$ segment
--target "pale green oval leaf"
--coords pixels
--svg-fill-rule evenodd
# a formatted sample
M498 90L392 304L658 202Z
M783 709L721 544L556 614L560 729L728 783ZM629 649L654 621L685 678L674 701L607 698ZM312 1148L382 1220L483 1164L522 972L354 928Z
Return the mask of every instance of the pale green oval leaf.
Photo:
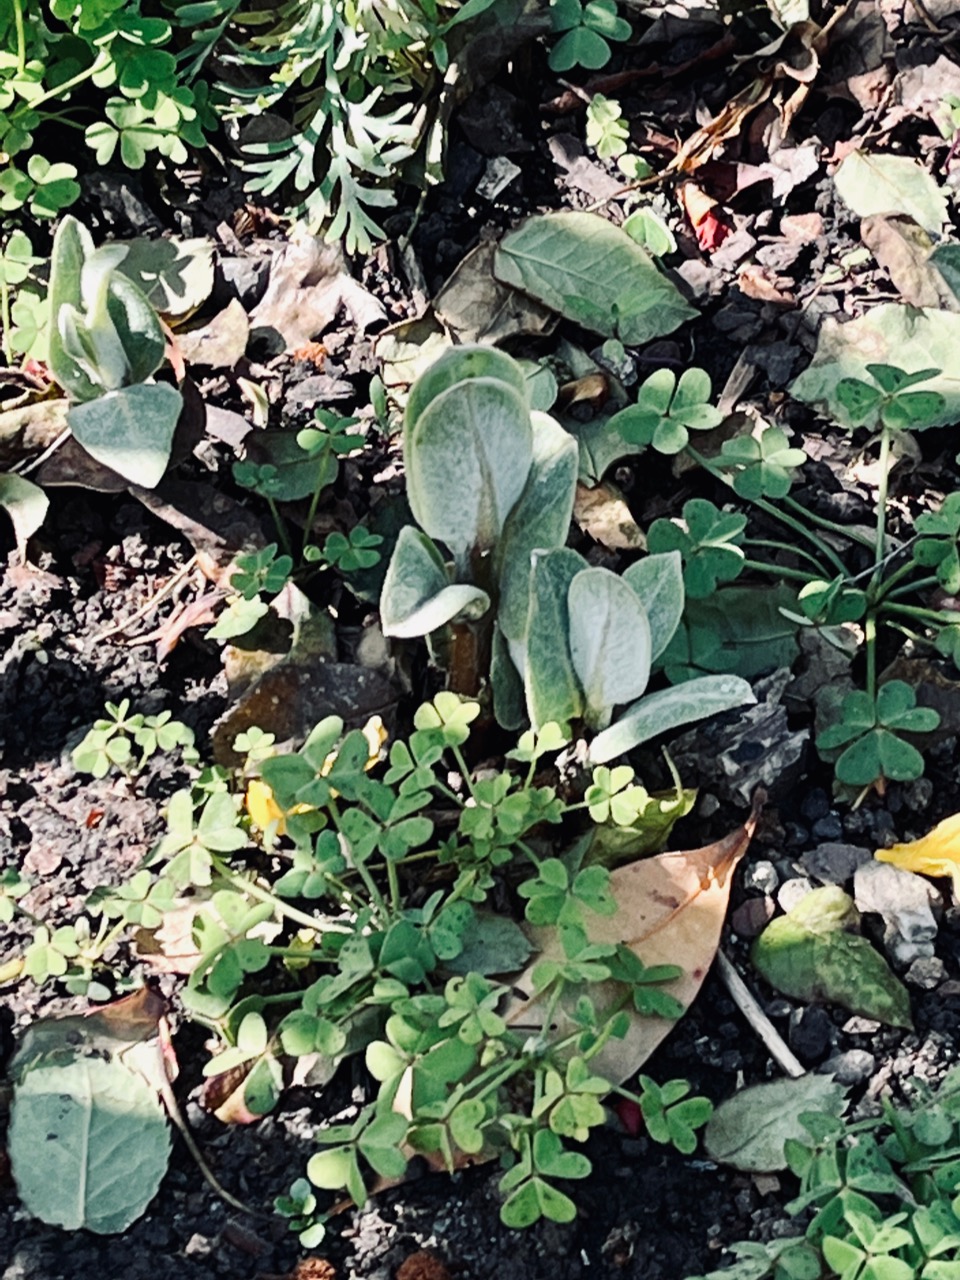
M948 215L948 205L944 193L933 178L917 161L905 156L873 154L858 149L845 157L835 173L834 182L837 192L852 211L862 218L876 214L897 213L910 217L927 231L939 233Z
M740 1090L716 1109L703 1134L705 1148L713 1159L744 1171L769 1172L785 1169L787 1165L783 1150L786 1140L806 1141L810 1136L799 1120L803 1112L824 1112L838 1117L844 1110L845 1089L830 1076L809 1074L793 1079L777 1080Z
M646 611L637 595L624 580L607 569L591 567L576 575L570 584L568 595L570 650L574 667L586 698L585 719L594 727L605 728L614 707L641 696L649 680L651 661L651 633Z
M524 291L567 318L593 331L634 346L671 332L697 314L671 282L659 272L649 255L624 231L594 213L552 213L532 218L504 238L496 252L494 268L498 280Z
M42 1221L71 1230L84 1228L103 1235L123 1231L141 1215L159 1187L169 1158L170 1138L164 1112L156 1096L143 1077L118 1062L80 1056L60 1065L38 1066L27 1071L15 1089L8 1143L13 1174L26 1209Z
M24 557L27 540L41 527L50 503L43 490L28 480L14 473L0 474L0 506L6 510L13 525L19 554Z

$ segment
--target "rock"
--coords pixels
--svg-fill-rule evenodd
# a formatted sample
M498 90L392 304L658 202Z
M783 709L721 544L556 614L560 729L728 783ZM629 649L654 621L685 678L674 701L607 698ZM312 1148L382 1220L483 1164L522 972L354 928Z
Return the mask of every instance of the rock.
M925 880L890 864L871 860L856 868L854 879L854 895L857 908L862 912L872 912L881 916L884 922L883 946L892 963L901 970L919 960L932 958L938 929L931 905L932 890Z
M760 860L747 867L744 877L744 886L747 890L751 890L765 894L772 894L777 889L779 882L779 877L773 863L767 860Z
M819 1072L832 1074L839 1084L853 1086L871 1078L876 1068L876 1060L873 1054L861 1049L852 1049L830 1057L819 1068Z
M924 990L933 990L946 978L946 970L944 964L938 957L930 956L914 960L905 974L904 979L908 985Z
M810 876L824 884L843 885L851 879L859 866L873 859L870 851L862 847L839 841L829 841L820 844L814 849L803 854L800 860L803 868Z
M826 1011L818 1006L809 1006L795 1012L791 1017L788 1038L790 1046L800 1059L807 1063L818 1062L825 1056L830 1047L833 1030L833 1025Z
M802 816L807 822L812 823L826 816L830 809L829 799L826 792L821 788L815 788L809 792L801 804L800 811Z
M854 1015L843 1025L842 1030L846 1035L874 1035L879 1029L881 1024L875 1020L858 1015Z
M731 915L731 925L735 933L744 938L752 939L759 935L773 916L775 909L772 899L768 896L751 898L739 905Z
M843 829L839 813L832 811L812 824L812 834L815 838L828 841L836 841L841 837Z
M811 880L806 877L794 877L782 885L777 896L778 903L783 911L788 912L803 898L813 890L814 886Z

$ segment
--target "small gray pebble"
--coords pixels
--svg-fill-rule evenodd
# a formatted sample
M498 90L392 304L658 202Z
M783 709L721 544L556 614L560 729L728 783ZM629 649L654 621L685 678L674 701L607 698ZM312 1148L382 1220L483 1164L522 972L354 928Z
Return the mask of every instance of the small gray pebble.
M871 1078L876 1068L876 1060L873 1054L861 1049L852 1049L830 1057L819 1069L821 1073L831 1073L840 1084L850 1086L858 1084Z
M904 976L906 983L912 986L925 990L933 990L946 978L946 971L943 962L937 957L920 957L912 963Z
M772 862L765 860L760 860L747 867L744 878L744 887L748 890L752 890L764 894L771 894L775 892L779 884L779 876Z
M781 886L777 895L777 901L783 911L788 912L813 890L814 886L810 879L806 877L795 877L788 880Z

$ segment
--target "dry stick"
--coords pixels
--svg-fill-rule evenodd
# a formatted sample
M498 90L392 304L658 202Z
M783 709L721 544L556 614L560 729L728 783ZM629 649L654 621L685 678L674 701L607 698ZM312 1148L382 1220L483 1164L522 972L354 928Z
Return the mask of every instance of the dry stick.
M250 1216L265 1220L271 1216L249 1206L235 1197L222 1186L206 1162L194 1138L181 1113L166 1071L162 1050L158 1050L160 1058L160 1067L156 1084L167 1112L182 1138L203 1177L216 1194L229 1205Z
M94 637L92 643L96 644L114 635L124 632L133 624L148 616L172 590L197 564L197 556L194 555L170 576L167 582L137 610L127 619L108 628Z
M806 1075L806 1070L789 1048L761 1008L753 995L731 962L722 950L718 950L717 957L720 975L730 995L748 1023L758 1036L772 1057L787 1075L796 1078Z

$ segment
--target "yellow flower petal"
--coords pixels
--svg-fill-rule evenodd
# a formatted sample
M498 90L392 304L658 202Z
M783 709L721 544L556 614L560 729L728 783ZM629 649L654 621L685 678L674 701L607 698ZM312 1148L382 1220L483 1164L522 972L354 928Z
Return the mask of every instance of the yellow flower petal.
M245 799L247 811L255 824L261 831L266 831L272 822L276 824L274 829L278 835L285 833L286 823L286 815L276 801L270 786L260 779L252 779L248 786Z
M292 814L298 814L311 811L312 806L301 804L288 811L284 810L277 802L271 788L261 779L252 779L248 785L245 800L247 810L252 820L260 830L266 832L274 823L273 832L277 835L284 835L286 831L286 820Z
M890 863L908 871L937 878L948 877L952 879L955 898L960 899L960 812L943 820L926 835L916 840L896 845L888 849L877 850L875 856L877 860Z

